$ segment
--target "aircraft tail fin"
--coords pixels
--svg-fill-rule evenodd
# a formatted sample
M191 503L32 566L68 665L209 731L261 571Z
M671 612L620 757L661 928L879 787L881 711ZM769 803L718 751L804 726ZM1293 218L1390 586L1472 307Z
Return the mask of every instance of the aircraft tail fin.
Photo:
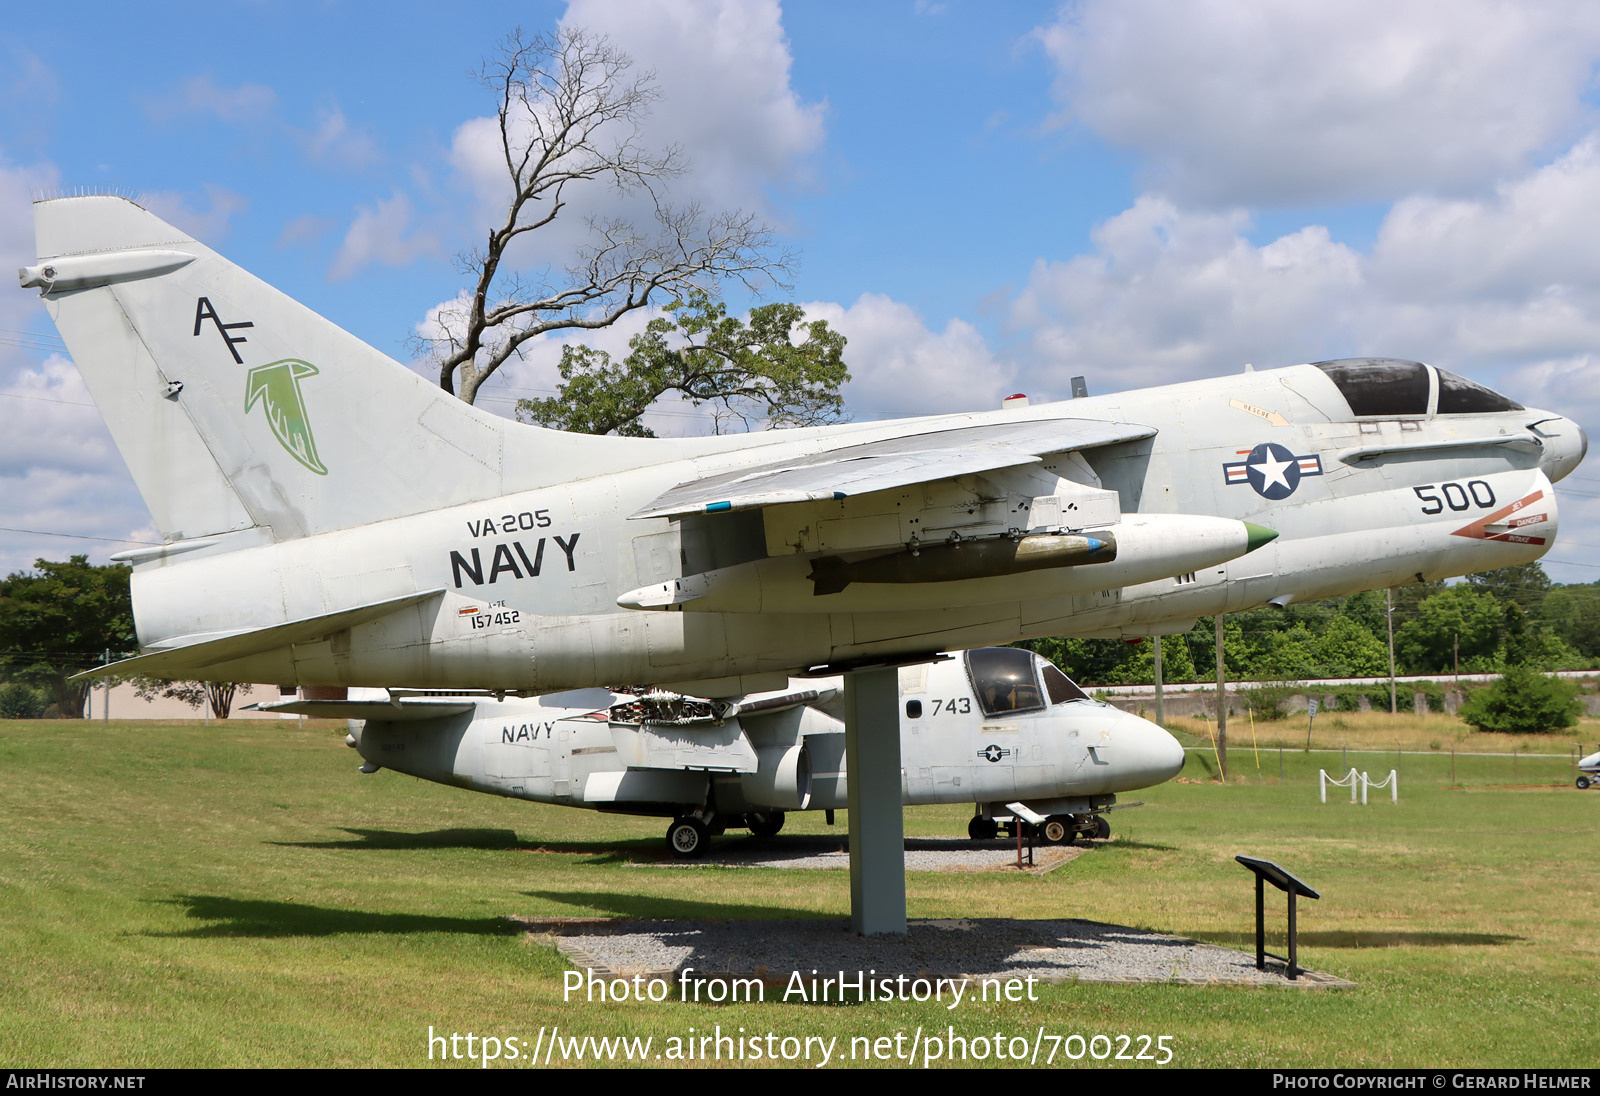
M505 467L549 465L589 439L526 427L468 406L125 198L98 196L43 200L34 205L39 262L20 271L21 283L41 293L167 543L253 530L249 541L280 541L507 494ZM507 444L529 450L508 463Z

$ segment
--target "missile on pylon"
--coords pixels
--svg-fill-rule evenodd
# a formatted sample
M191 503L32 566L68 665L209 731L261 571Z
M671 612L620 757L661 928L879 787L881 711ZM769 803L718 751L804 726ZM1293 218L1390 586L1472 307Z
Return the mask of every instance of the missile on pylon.
M775 556L633 589L617 598L618 606L639 610L702 612L885 612L985 604L1008 598L1031 601L1131 586L1226 563L1275 539L1277 532L1245 521L1210 516L1129 514L1110 526L1069 534L976 538L936 545L908 544L889 552Z
M1097 529L1094 533L1029 535L1020 537L1000 536L977 539L955 539L930 545L908 544L901 549L848 562L838 555L815 558L809 579L813 582L815 597L842 591L853 582L876 583L911 583L944 582L1016 574L1034 570L1108 562L1117 558L1115 534Z

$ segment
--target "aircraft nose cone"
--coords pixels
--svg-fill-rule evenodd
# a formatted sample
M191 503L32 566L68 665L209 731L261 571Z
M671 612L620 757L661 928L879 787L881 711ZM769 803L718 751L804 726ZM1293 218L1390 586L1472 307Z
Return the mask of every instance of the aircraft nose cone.
M1552 482L1558 481L1574 470L1585 458L1588 447L1587 433L1575 421L1561 416L1533 424L1544 442L1544 451L1541 461L1542 468Z
M1147 787L1167 781L1177 775L1183 767L1185 760L1184 748L1173 736L1157 725L1140 717L1129 715L1128 723L1119 729L1119 738L1126 742L1124 749L1132 771L1140 782L1132 787Z

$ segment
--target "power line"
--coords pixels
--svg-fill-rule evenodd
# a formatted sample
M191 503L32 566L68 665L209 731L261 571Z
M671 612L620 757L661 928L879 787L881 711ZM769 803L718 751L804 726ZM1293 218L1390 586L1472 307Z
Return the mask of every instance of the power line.
M62 353L66 352L65 342L57 336L13 329L0 328L0 344L19 346L27 349Z
M36 396L9 392L0 394L0 396L11 398L18 398L46 402L52 402L60 404L94 408L95 404L91 402L71 401L43 396Z
M43 536L79 539L120 544L135 544L153 546L159 546L161 542L151 542L127 538L111 538L53 532L7 527L0 527L0 532L8 532Z

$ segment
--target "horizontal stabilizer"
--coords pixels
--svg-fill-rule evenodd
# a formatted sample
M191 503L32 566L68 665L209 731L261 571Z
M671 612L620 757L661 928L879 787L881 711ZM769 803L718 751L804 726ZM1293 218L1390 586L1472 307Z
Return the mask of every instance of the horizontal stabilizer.
M775 695L755 696L738 701L728 715L732 717L774 713L802 705L823 705L834 699L840 693L837 687L822 687L791 691Z
M675 486L633 514L632 518L670 517L698 513L746 510L789 503L837 499L967 474L1040 462L1045 455L1144 439L1156 435L1154 427L1076 419L1061 419L962 427L910 435L823 451L813 455L702 478Z
M74 675L73 680L85 680L111 676L146 675L159 678L204 679L203 668L297 644L308 642L373 621L397 611L443 595L443 589L433 589L261 629L222 634L210 633L174 639L157 650Z

